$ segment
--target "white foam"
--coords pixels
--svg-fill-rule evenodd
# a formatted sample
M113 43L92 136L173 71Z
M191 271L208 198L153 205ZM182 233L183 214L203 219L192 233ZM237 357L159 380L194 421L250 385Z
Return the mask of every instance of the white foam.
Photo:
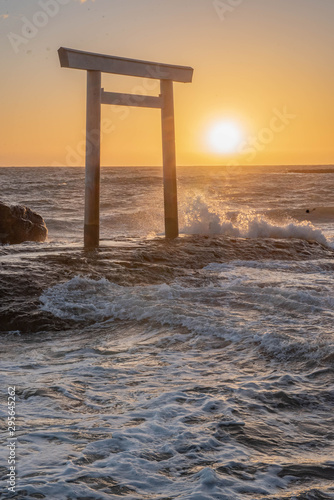
M202 196L196 196L185 210L185 225L180 232L185 234L216 235L224 235L232 237L255 238L264 238L287 239L293 238L311 241L316 241L324 245L328 245L326 238L320 229L316 229L310 222L286 222L281 225L275 224L269 221L264 217L251 212L241 213L236 217L236 221L232 221L228 213L219 211L217 208L210 207L206 202Z
M64 284L58 285L49 289L41 296L42 308L60 318L92 323L102 323L115 320L144 321L173 328L177 330L186 328L190 335L209 337L220 337L233 342L240 342L246 345L259 345L267 351L279 358L286 357L293 358L295 353L314 359L325 357L331 349L330 334L333 317L334 298L330 291L331 281L325 282L321 276L307 274L301 269L295 273L280 268L279 273L273 269L263 268L259 274L259 269L239 263L239 265L211 265L206 268L208 274L217 276L215 280L201 287L187 286L176 282L169 284L126 287L114 284L105 279L96 281L89 278L77 277ZM319 319L318 324L322 326L321 331L317 332L314 321L316 315ZM311 278L314 282L313 287L309 283ZM298 275L300 280L296 285Z

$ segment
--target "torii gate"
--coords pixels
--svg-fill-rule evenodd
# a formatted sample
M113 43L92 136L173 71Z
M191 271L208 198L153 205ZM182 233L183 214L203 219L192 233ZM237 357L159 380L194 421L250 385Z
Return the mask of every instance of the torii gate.
M86 124L86 165L85 198L84 242L85 248L95 248L99 246L100 165L101 109L101 104L135 106L161 109L162 123L163 165L164 199L165 221L165 238L175 238L179 235L178 220L176 173L175 136L173 92L173 81L187 83L192 81L193 69L190 67L170 65L92 53L61 47L58 51L61 67L87 70L87 101ZM155 79L160 79L161 94L157 96L147 96L107 92L101 89L101 72ZM88 140L94 133L94 141Z

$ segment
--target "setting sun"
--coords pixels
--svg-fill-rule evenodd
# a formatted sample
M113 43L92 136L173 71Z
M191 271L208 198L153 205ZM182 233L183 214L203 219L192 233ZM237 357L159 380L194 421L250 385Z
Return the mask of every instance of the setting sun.
M210 150L216 153L226 154L230 154L236 152L241 142L242 137L242 133L240 127L234 122L225 120L216 123L210 128L207 137L207 142Z

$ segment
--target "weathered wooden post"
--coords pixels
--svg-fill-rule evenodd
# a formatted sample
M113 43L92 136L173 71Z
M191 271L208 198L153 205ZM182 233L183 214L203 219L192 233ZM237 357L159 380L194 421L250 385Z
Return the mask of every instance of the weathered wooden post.
M175 238L179 235L178 224L176 166L173 88L173 81L186 83L192 81L193 69L189 67L157 63L87 52L61 47L58 51L60 62L62 67L79 69L87 71L87 113L86 136L86 169L85 202L84 243L86 248L94 248L99 246L99 208L100 186L100 140L101 104L132 106L161 109L162 119L163 161L165 224L165 234L167 238ZM161 80L161 96L148 96L107 92L101 89L101 72Z
M87 71L87 99L86 122L86 158L85 191L85 207L84 230L84 246L88 248L94 248L99 246L99 217L100 195L100 139L101 107L101 72L97 71Z
M174 113L173 90L173 80L161 80L162 110L161 108L162 129L163 163L164 202L165 216L165 234L166 238L175 238L179 235L178 220L177 192L176 169L175 136Z

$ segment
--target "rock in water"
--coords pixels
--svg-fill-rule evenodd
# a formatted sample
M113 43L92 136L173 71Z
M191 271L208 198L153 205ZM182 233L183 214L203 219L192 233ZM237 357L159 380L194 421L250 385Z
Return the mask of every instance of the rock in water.
M42 217L28 208L20 205L12 206L5 205L4 203L0 202L0 244L17 244L26 241L33 241L42 242L46 239L48 231L45 223Z

